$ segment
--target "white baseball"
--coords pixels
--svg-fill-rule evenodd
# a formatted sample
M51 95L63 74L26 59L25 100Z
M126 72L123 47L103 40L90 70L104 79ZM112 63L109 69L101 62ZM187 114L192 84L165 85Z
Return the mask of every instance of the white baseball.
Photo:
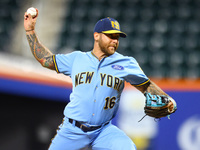
M31 7L27 9L27 14L29 14L33 17L35 17L37 14L37 12L35 8L33 7Z

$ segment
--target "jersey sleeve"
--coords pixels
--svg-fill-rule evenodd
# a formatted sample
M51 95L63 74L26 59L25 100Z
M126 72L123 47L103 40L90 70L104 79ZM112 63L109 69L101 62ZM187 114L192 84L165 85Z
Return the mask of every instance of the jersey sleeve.
M54 63L56 72L58 73L62 73L66 75L69 75L70 77L71 73L71 72L74 60L78 53L79 52L71 52L73 53L65 54L57 54L53 56Z
M126 77L125 75L125 80L131 84L132 85L136 86L140 86L144 84L145 84L150 81L148 77L145 75L143 71L140 67L138 63L134 58L130 58L129 65L126 67L127 73Z

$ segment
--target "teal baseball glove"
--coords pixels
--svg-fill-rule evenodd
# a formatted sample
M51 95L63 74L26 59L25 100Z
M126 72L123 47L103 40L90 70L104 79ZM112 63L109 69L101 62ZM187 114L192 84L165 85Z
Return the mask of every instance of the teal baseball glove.
M145 95L146 99L145 108L144 106L145 114L147 115L155 118L159 118L168 116L169 119L169 116L177 110L177 106L175 101L170 97L162 95L151 95L151 94L146 92L144 95Z

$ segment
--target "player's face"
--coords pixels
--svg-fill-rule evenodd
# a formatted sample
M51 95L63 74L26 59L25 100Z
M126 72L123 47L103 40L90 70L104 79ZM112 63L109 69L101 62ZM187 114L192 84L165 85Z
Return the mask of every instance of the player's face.
M114 54L118 47L119 43L119 39L120 35L117 33L112 34L108 34L100 33L99 44L99 46L102 52L106 54L108 56L109 56L113 54Z

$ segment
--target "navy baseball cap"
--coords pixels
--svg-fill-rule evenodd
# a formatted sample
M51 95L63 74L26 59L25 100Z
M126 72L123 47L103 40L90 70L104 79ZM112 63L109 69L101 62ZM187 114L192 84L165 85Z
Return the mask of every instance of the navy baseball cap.
M117 20L116 20L112 18L108 17L106 18L100 19L96 24L94 28L94 32L103 33L109 34L118 33L121 35L119 36L125 38L127 36L124 32L120 31L120 25Z

